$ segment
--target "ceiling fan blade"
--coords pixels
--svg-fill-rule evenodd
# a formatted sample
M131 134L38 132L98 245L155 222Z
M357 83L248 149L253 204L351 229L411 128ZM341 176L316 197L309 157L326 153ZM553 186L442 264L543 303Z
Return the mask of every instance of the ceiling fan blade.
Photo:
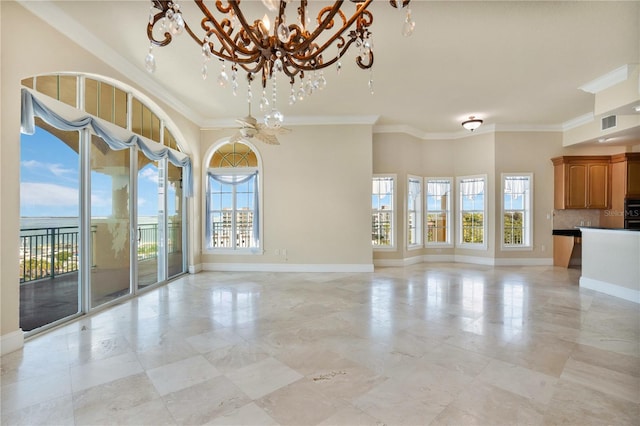
M268 134L263 132L259 132L253 137L267 144L274 145L278 145L280 144L278 140L275 135Z
M258 131L265 134L272 135L284 134L288 133L292 130L290 129L281 127L277 128L272 128L260 123L258 123L256 127L257 127Z

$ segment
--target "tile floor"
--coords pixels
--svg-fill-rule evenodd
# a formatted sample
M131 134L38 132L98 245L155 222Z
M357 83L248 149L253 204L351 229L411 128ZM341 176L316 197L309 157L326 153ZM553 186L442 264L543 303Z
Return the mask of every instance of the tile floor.
M415 265L404 268L379 268L373 273L203 273L187 276L130 301L28 340L23 350L1 357L1 424L98 425L104 424L153 425L443 425L590 424L631 425L640 423L640 306L578 287L578 270L549 267L496 267L441 263Z

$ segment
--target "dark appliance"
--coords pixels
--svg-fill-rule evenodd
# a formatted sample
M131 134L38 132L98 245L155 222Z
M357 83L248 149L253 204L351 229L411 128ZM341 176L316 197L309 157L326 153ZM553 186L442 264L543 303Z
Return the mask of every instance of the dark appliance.
M625 199L624 224L624 229L640 229L640 199Z

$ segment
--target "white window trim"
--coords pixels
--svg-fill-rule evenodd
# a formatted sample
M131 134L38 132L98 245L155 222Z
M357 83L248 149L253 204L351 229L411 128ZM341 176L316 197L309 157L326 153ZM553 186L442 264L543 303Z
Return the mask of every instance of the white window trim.
M500 238L500 243L501 251L532 251L534 246L533 241L533 200L534 196L533 177L533 173L528 172L526 173L501 173L501 205ZM504 198L504 192L505 178L510 177L520 177L520 176L529 178L529 186L528 209L525 209L526 215L528 215L526 222L530 225L526 228L528 244L524 245L512 246L504 244L504 215L505 211Z
M397 217L398 213L397 206L397 174L373 174L373 178L379 177L380 178L391 178L393 182L392 211L391 236L392 244L388 246L381 247L372 245L373 251L396 251L397 249L396 245Z
M456 247L461 248L475 250L488 250L488 230L487 230L489 221L487 205L488 207L488 191L489 187L487 175L485 173L480 175L476 175L460 176L456 178L457 220L456 218L457 228ZM483 243L464 243L462 240L463 233L462 218L462 205L460 188L462 181L468 179L484 179L483 212Z
M454 177L425 177L423 186L425 195L424 200L424 218L425 222L429 211L427 207L428 183L431 180L447 180L450 184L450 192L448 200L447 213L447 242L429 242L425 240L425 247L430 248L453 248L454 244L453 240L454 224L452 219L453 213L454 193L455 195L454 184ZM423 232L427 232L426 222L425 224Z
M423 248L424 223L423 206L425 197L423 177L407 174L407 180L405 204L405 211L404 215L406 222L405 230L407 246L407 250L414 250ZM409 202L408 198L410 183L411 180L417 181L420 186L420 194L418 202L416 204L416 236L417 242L412 244L409 243L409 236L410 234L408 217L409 209Z
M229 168L228 174L239 173L245 173L249 170L258 170L259 202L259 236L258 247L233 249L234 248L211 248L207 246L206 229L206 222L208 219L207 204L204 198L209 196L207 189L209 164L213 155L220 147L228 142L230 138L224 138L213 144L205 153L202 170L206 171L202 175L202 186L204 195L201 209L202 213L202 219L201 223L202 229L202 251L204 254L233 255L264 255L264 234L263 193L263 186L264 184L262 164L262 159L259 152L252 143L243 140L242 143L248 146L255 154L257 158L258 164L257 168Z

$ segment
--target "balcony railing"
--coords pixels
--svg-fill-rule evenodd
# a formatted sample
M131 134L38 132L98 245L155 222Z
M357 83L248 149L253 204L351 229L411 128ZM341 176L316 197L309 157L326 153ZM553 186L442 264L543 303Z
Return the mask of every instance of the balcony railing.
M29 228L21 229L20 238L20 282L22 283L48 277L52 278L58 275L78 271L79 262L78 255L79 232L77 227L69 227L43 228Z
M27 228L20 229L20 269L19 273L20 284L45 278L53 278L60 275L79 271L79 228L74 226L65 227ZM138 227L138 261L156 258L158 254L158 233L157 224L143 224ZM181 226L177 224L169 224L167 242L168 254L176 253L181 251ZM92 227L92 238L96 241L96 227Z

